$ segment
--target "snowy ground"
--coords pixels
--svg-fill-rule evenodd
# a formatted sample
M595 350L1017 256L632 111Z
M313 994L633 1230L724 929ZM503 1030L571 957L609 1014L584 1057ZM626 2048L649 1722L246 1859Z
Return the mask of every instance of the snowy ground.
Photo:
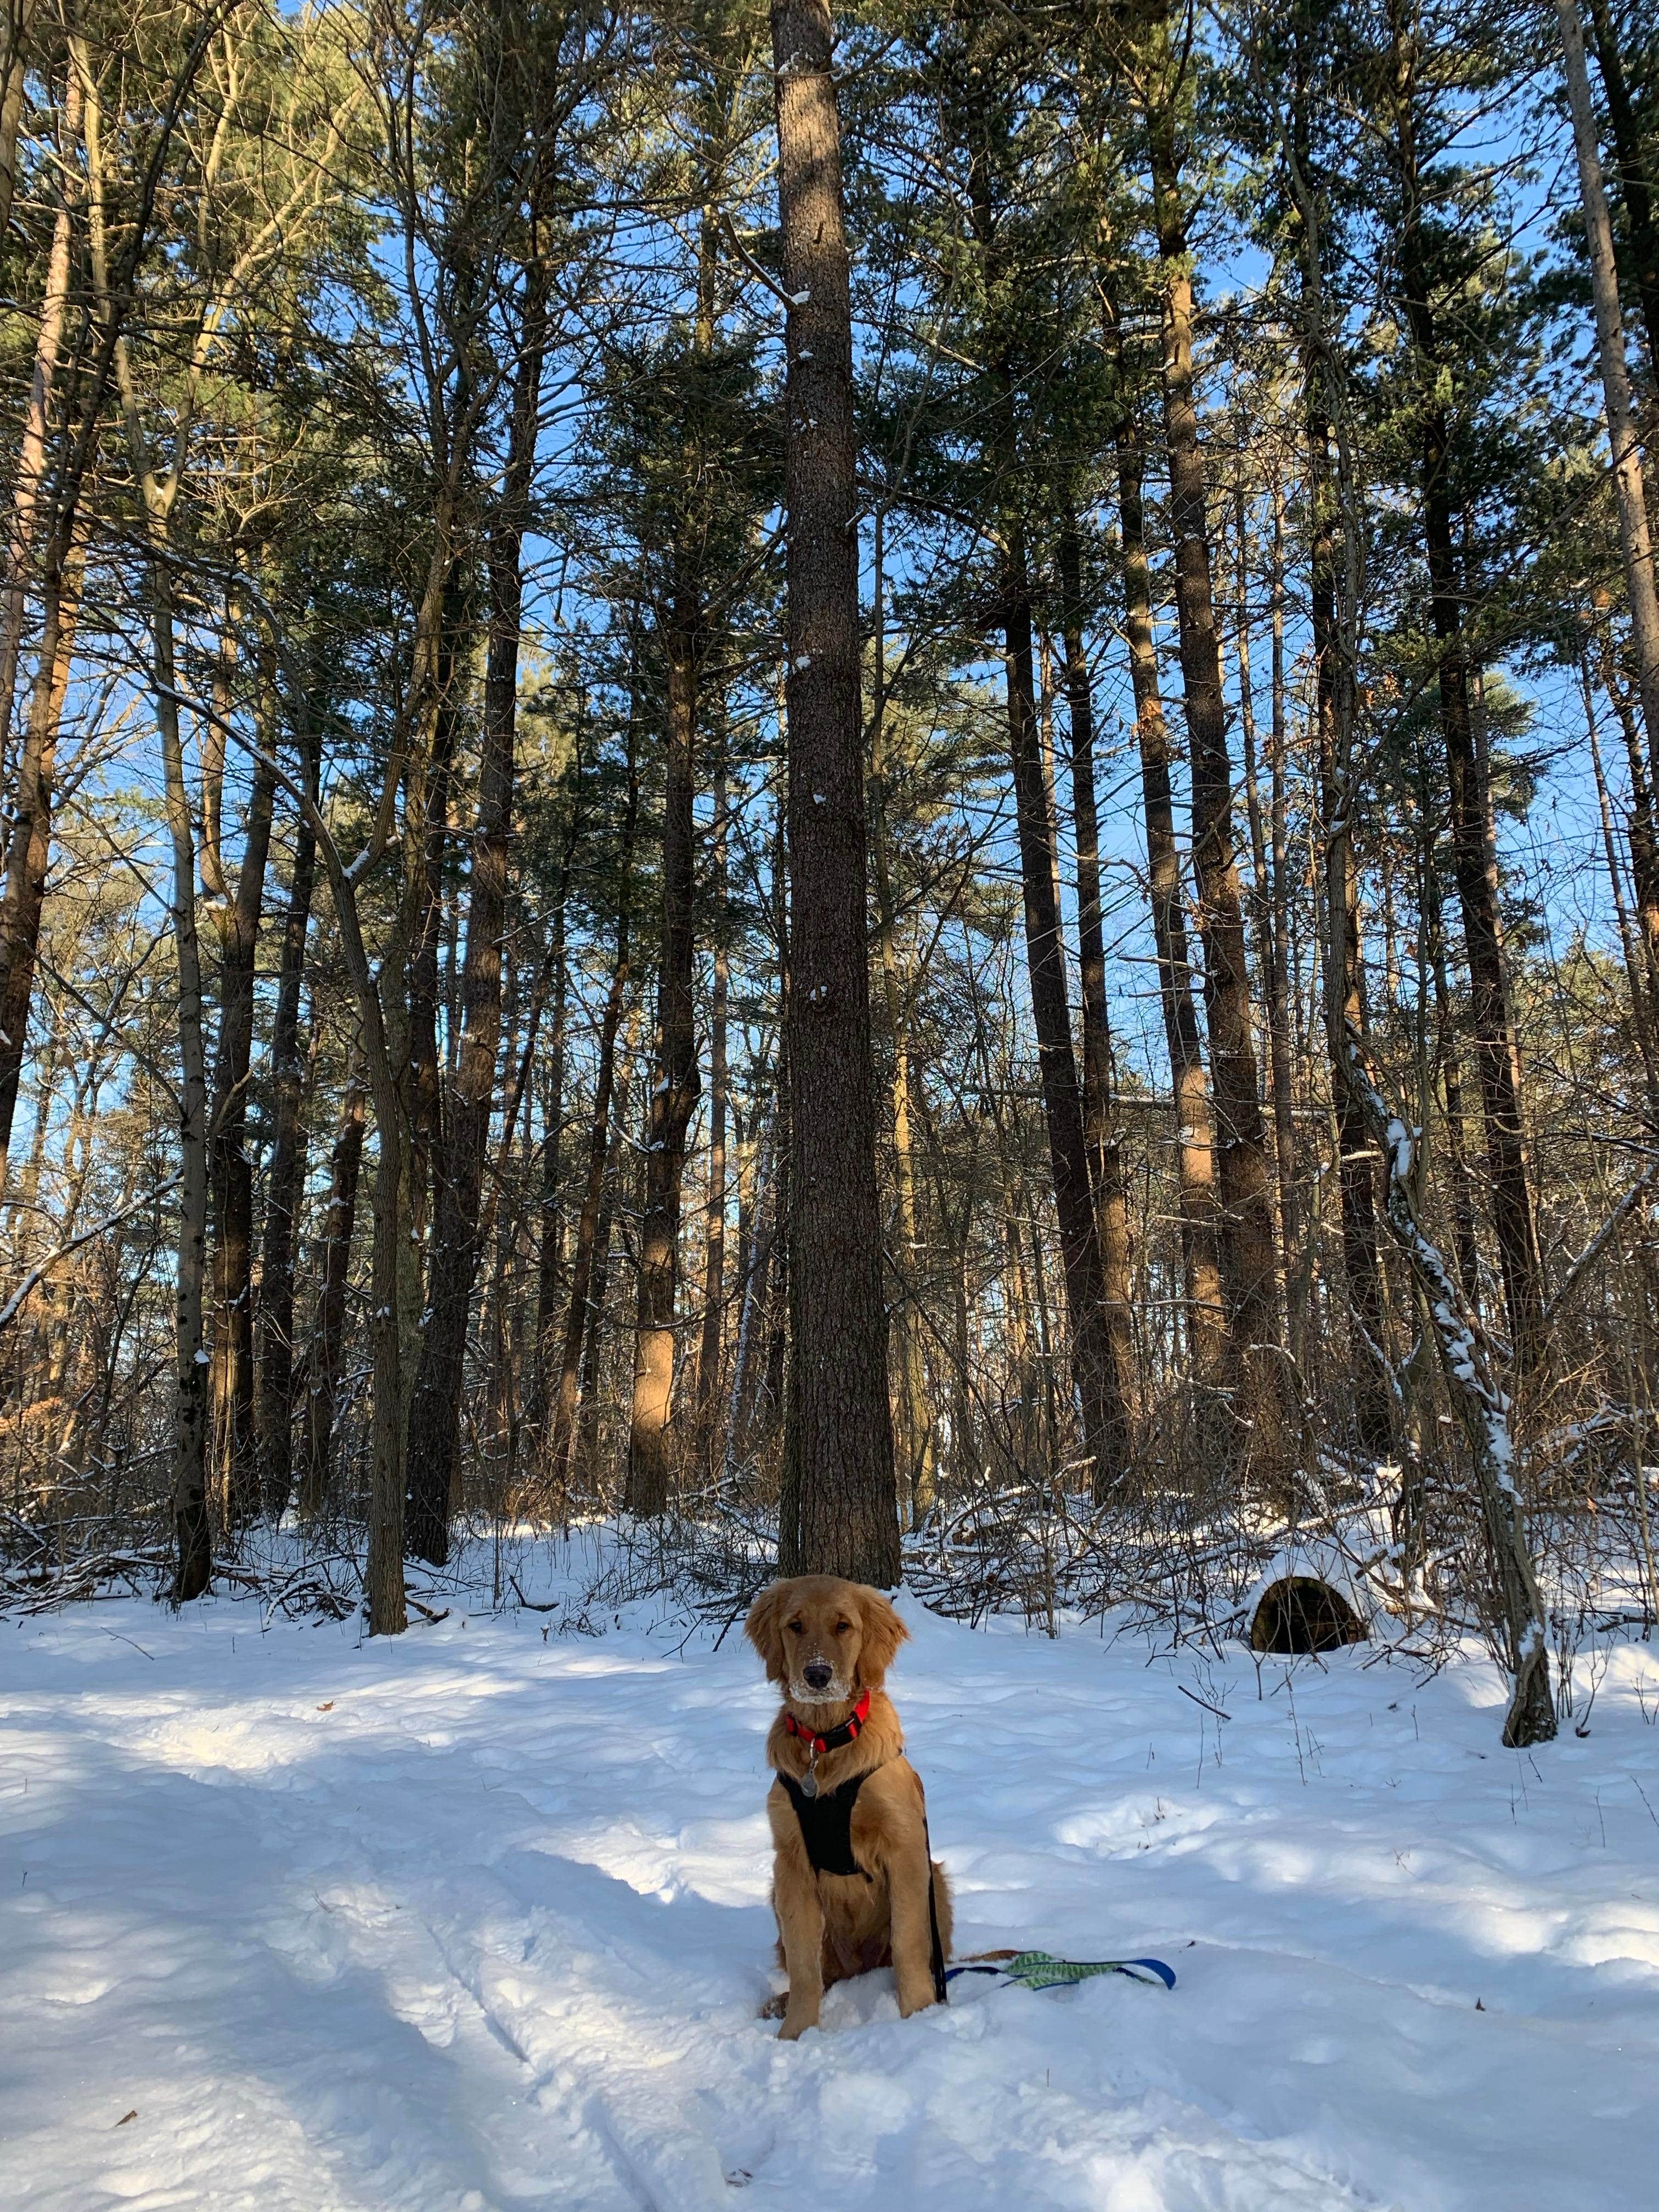
M831 1993L822 2032L787 2047L754 2014L771 1984L762 1747L771 1702L735 1632L717 1651L639 1608L599 1638L557 1633L558 1615L452 1616L394 1643L361 1643L354 1624L271 1627L246 1600L189 1611L112 1602L0 1627L0 2203L38 2212L563 2209L574 2212L767 2204L957 2212L1036 2205L1131 2212L1337 2212L1337 2207L1631 2212L1659 2200L1652 2117L1659 2042L1659 1648L1613 1651L1584 1736L1522 1758L1499 1748L1499 1682L1478 1660L1425 1683L1406 1660L1211 1663L1079 1628L1054 1643L1006 1627L976 1633L905 1607L915 1633L891 1680L957 1893L959 1948L1017 1942L1082 1957L1154 1951L1178 1968L1176 1994L1109 1980L1057 1995L958 1983L950 2008L900 2023L885 1974Z

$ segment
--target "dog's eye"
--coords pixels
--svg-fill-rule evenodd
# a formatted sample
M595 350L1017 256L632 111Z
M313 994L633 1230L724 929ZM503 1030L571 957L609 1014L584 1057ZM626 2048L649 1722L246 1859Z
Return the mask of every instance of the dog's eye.
M833 1632L838 1636L847 1632L850 1626L848 1622L842 1620L836 1623Z
M796 1620L788 1624L790 1632L798 1635L803 1632L803 1623L799 1620Z

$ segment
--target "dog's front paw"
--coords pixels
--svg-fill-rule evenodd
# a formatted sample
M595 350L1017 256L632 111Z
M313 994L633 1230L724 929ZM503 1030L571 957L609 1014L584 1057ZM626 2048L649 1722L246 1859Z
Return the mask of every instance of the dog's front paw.
M757 2016L761 2020L782 2019L787 2008L788 1996L786 1990L775 1993L768 1998L759 2009Z
M818 2025L817 2005L811 2006L788 2004L778 2034L781 2040L797 2040L807 2030Z

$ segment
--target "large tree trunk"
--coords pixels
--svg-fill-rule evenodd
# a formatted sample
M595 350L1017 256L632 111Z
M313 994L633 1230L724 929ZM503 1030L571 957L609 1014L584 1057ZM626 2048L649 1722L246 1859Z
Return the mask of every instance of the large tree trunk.
M1295 115L1295 187L1301 223L1304 264L1303 375L1310 471L1310 596L1315 665L1316 744L1323 833L1324 1013L1334 1105L1345 1275L1354 1336L1363 1336L1350 1361L1358 1437L1363 1449L1378 1457L1392 1455L1395 1443L1392 1395L1381 1364L1384 1340L1383 1279L1378 1255L1374 1170L1364 1100L1355 1087L1348 1040L1366 1036L1358 872L1352 853L1355 677L1351 635L1353 560L1351 536L1358 523L1339 495L1331 456L1333 411L1340 388L1326 315L1319 207L1310 172L1305 100L1299 88ZM1339 529L1350 581L1347 593L1340 592Z
M1242 1392L1237 1411L1253 1428L1252 1449L1274 1455L1288 1410L1280 1329L1271 1185L1253 1039L1242 894L1234 844L1231 769L1214 611L1204 465L1200 448L1193 362L1194 292L1171 111L1164 105L1148 114L1156 226L1164 282L1164 420L1170 477L1177 613L1191 773L1194 860L1205 963L1205 1000L1218 1143L1224 1275Z
M254 1018L254 971L275 799L274 732L269 726L271 682L263 683L261 744L256 753L242 859L234 899L228 899L220 865L220 784L216 775L204 776L204 866L216 896L220 947L220 1011L210 1127L210 1169L214 1225L212 1269L214 1323L210 1379L211 1459L218 1508L227 1528L252 1516L259 1504L254 1447L253 1195L252 1167L243 1149Z
M461 1036L453 1094L439 1119L435 1210L421 1353L410 1413L408 1545L416 1555L441 1565L447 1560L469 1312L480 1251L479 1216L501 1023L501 940L505 922L514 779L518 675L522 610L522 549L538 422L546 335L547 277L544 264L537 263L527 276L522 352L515 388L503 489L487 547L489 632L479 784L461 994Z
M1188 953L1181 864L1175 829L1170 741L1160 689L1152 614L1150 570L1144 537L1143 457L1132 410L1121 410L1115 434L1128 651L1147 847L1151 913L1176 1117L1176 1164L1193 1372L1211 1387L1225 1381L1231 1359L1217 1242L1215 1171L1210 1110Z
M46 470L47 434L58 374L70 280L72 237L71 207L66 188L56 215L44 286L30 389L15 464L9 546L10 577L0 612L0 751L9 750L11 715L25 617L28 569L34 547ZM72 67L66 76L60 175L66 180L74 175L74 143L79 132L82 96L79 76ZM14 23L27 0L0 0L0 20ZM10 103L13 87L6 81L3 99ZM0 175L0 198L9 179ZM21 96L21 72L16 74L16 90ZM5 220L0 216L0 237L4 235ZM0 58L0 78L4 78L4 61Z
M314 1520L322 1511L327 1497L346 1340L346 1304L365 1124L366 1089L360 1057L354 1048L349 1065L342 1118L331 1152L329 1197L320 1239L319 1291L307 1363L307 1388L298 1492L298 1509L303 1521Z
M1054 824L1042 757L1035 697L1031 616L1022 532L1009 527L1003 584L1007 706L1023 886L1028 970L1068 1310L1074 1378L1083 1413L1085 1455L1091 1462L1095 1496L1103 1498L1129 1469L1128 1408L1120 1390L1107 1324L1104 1283L1087 1160L1081 1095L1073 1052L1058 895Z
M1379 1363L1383 1346L1383 1286L1377 1251L1374 1165L1362 1103L1353 1086L1346 1039L1365 1035L1358 876L1353 860L1351 681L1338 621L1327 428L1312 377L1309 387L1312 528L1310 594L1316 673L1316 729L1321 815L1324 830L1325 1014L1333 1082L1345 1279L1356 1337L1350 1368L1358 1440L1364 1451L1386 1456L1391 1449L1393 1423L1390 1395Z
M209 1206L208 1097L201 965L196 902L196 850L179 716L171 567L159 547L151 556L150 580L154 700L164 770L165 810L173 856L172 897L178 996L177 1018L181 1078L179 1097L181 1170L175 1304L176 1352L173 1517L177 1552L172 1595L175 1606L202 1595L212 1577L211 1535L206 1485L207 1373L204 1333Z
M613 1110L606 1149L602 1194L593 1244L592 1269L580 1368L580 1404L572 1464L577 1476L597 1498L605 1495L599 1457L600 1425L604 1402L600 1386L605 1345L605 1318L615 1213L618 1205L637 1211L640 1192L631 1159L624 1171L623 1149L640 1015L636 1003L617 1042Z
M708 1161L704 1208L703 1308L696 1381L699 1442L713 1465L714 1433L721 1388L721 1358L725 1331L726 1218L727 1202L727 1132L729 954L726 942L728 886L726 765L722 756L713 777L714 821L711 860L710 904L715 933L709 1024Z
M884 1302L867 962L865 798L860 705L856 436L853 410L850 275L842 202L839 131L827 0L774 0L772 12L783 284L788 300L785 447L787 507L788 833L791 899L790 984L787 1004L793 1154L789 1221L790 1380L787 1445L796 1507L780 1533L784 1571L826 1571L885 1588L897 1582L900 1562Z
M557 1317L563 1271L563 1230L562 1155L568 967L565 940L565 914L562 886L553 913L553 1014L543 1088L543 1126L537 1283L536 1335L531 1396L526 1413L526 1425L544 1447L555 1396L558 1335Z
M1597 593L1601 623L1596 642L1596 658L1602 688L1613 707L1625 744L1630 785L1627 833L1640 935L1650 988L1659 1005L1659 837L1649 763L1627 687L1620 682L1606 617L1606 593Z
M9 228L17 180L17 149L37 0L0 0L0 238Z
M1236 496L1237 578L1237 648L1246 804L1252 863L1250 916L1254 927L1257 977L1267 1022L1280 1245L1280 1277L1288 1291L1299 1240L1296 1191L1288 1009L1280 991L1282 968L1278 951L1275 912L1277 880L1269 851L1268 816L1261 799L1250 649L1249 505L1242 480ZM1278 577L1274 570L1274 675L1279 678L1282 644L1278 628ZM1273 703L1281 718L1275 734L1282 747L1282 692L1276 680Z
M1404 204L1398 248L1407 319L1428 390L1419 413L1421 511L1437 655L1440 721L1447 757L1453 854L1471 985L1471 1014L1496 1231L1516 1362L1522 1372L1534 1365L1544 1352L1543 1272L1524 1137L1519 1054L1504 965L1497 861L1490 832L1490 794L1475 744L1454 541L1449 418L1437 391L1442 366L1427 265L1416 143L1416 58L1400 16L1395 14L1395 149Z
M675 1370L675 1318L682 1192L687 1133L700 1089L693 1000L694 951L695 752L702 647L701 611L689 580L675 599L665 639L668 683L662 860L662 911L655 1066L650 1101L638 1272L635 1374L625 1500L629 1512L652 1518L666 1511L669 1492L669 1428Z
M438 1012L441 996L440 951L444 930L447 857L454 763L462 712L463 672L467 663L465 590L459 563L451 563L445 586L436 656L431 742L423 776L423 879L410 937L406 1018L410 1063L410 1139L406 1164L412 1235L417 1243L428 1236L444 1147L443 1073L439 1048Z
M45 623L18 774L15 813L9 838L3 899L0 901L0 1182L3 1186L25 1053L41 921L51 858L57 744L69 683L84 562L83 548L70 547L62 567L48 573Z
M1292 1354L1304 1370L1310 1269L1304 1247L1301 1176L1295 1139L1292 1060L1291 951L1291 894L1288 829L1288 731L1285 626L1284 501L1282 483L1274 484L1271 609L1270 836L1273 931L1272 1028L1277 1138L1280 1163L1280 1211L1284 1242L1286 1299Z
M1641 120L1633 105L1618 43L1617 30L1607 0L1589 0L1589 10L1617 158L1635 277L1646 333L1651 378L1659 382L1659 229L1655 222L1652 185L1647 171Z
M908 1036L896 941L896 916L888 841L885 726L888 696L885 620L885 516L878 511L875 526L875 597L870 752L869 817L876 898L879 965L893 1059L893 1146L898 1278L890 1312L890 1359L896 1386L896 1439L900 1493L908 1527L919 1527L934 1502L933 1430L927 1403L923 1359L916 1327L915 1307L919 1239L912 1127L912 1079Z
M306 1180L305 1073L300 1048L300 1022L309 921L315 881L315 839L309 816L302 806L295 826L293 869L284 925L270 1048L273 1135L264 1219L258 1310L258 1341L254 1426L260 1492L266 1512L279 1518L286 1508L293 1481L295 1269L296 1219ZM301 770L312 802L318 800L317 741L307 730Z
M1641 450L1636 432L1610 220L1604 191L1577 0L1557 0L1592 278L1598 351L1613 473L1622 555L1650 757L1659 757L1659 605ZM1654 243L1650 232L1645 246L1650 257Z
M593 1319L595 1255L605 1188L618 1030L629 979L633 860L638 799L635 722L638 700L630 702L628 763L628 793L619 858L616 956L601 1021L582 1200L578 1219L557 1385L551 1408L548 1455L549 1472L557 1484L567 1480L574 1439L584 1343Z
M1653 996L1637 928L1629 910L1616 836L1612 804L1600 746L1588 652L1580 655L1579 670L1585 722L1601 826L1604 853L1631 995L1632 1029L1645 1078L1646 1099L1650 1127L1659 1128L1659 1049L1656 1048Z
M1060 540L1066 684L1068 702L1077 857L1080 983L1083 1006L1083 1067L1085 1136L1100 1247L1106 1329L1117 1400L1123 1408L1127 1432L1139 1395L1131 1309L1128 1207L1121 1146L1113 1121L1113 1054L1108 1009L1094 753L1093 696L1085 646L1079 547L1075 527L1068 523Z

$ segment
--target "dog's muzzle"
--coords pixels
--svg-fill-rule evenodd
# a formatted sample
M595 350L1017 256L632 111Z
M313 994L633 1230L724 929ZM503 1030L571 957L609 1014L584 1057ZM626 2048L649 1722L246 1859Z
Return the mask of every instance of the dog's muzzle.
M800 1680L794 1693L802 1703L824 1703L840 1701L845 1693L836 1684L835 1667L823 1659L814 1659L805 1662L800 1670Z

